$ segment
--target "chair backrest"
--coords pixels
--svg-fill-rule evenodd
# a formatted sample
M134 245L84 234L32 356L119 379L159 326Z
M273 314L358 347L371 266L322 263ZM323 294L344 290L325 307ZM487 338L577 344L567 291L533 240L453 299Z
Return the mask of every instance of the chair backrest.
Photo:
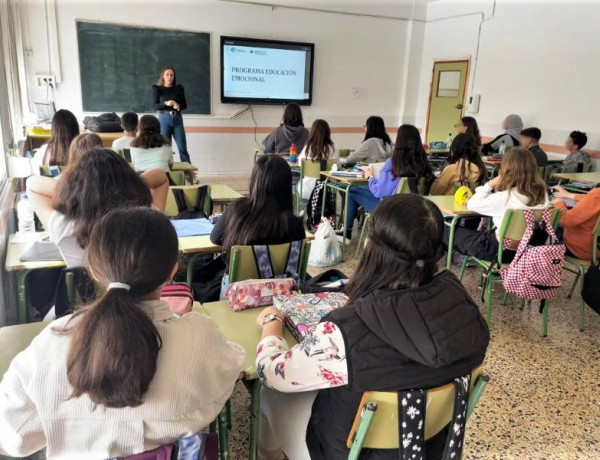
M303 159L301 162L301 177L309 177L319 179L321 171L329 171L336 162L336 160L331 159L324 162L325 169L320 168L322 166L321 162L307 159Z
M185 185L185 173L182 171L170 171L166 173L170 179L172 183L171 185L177 186L181 186Z
M548 182L548 181L550 174L551 168L548 164L548 166L540 166L537 168L539 176L545 181L543 182Z
M587 163L578 163L577 166L577 172L580 173L588 172L592 172L594 166L592 162L591 161Z
M499 241L498 262L502 262L503 244L503 240L507 238L517 241L520 241L524 234L527 226L523 210L509 209L505 213L499 232ZM554 229L557 227L561 214L560 210L555 208L552 211L551 221ZM538 222L542 218L543 210L535 210L535 221Z
M360 424L362 408L369 403L374 401L377 405L377 409L362 447L373 449L398 449L400 445L399 441L400 437L398 418L398 392L377 392L369 391L364 393L347 440L347 448L351 447L354 440L354 436ZM442 386L426 390L425 439L430 439L442 431L452 420L455 396L455 387L453 382ZM471 372L471 389L472 391L479 377L483 375L483 366L479 366Z
M260 275L256 262L252 246L233 246L230 257L229 280L231 283L250 279L260 279ZM290 248L290 243L283 243L285 244L269 245L268 247L275 276L284 273ZM299 275L301 280L305 279L306 272L311 243L304 239L300 257L300 271Z
M597 265L597 255L599 247L600 239L600 215L599 215L597 220L593 231L592 252L592 261L593 265Z
M170 217L175 217L179 213L176 201L172 189L178 189L182 190L184 195L186 204L188 209L194 208L198 195L198 189L203 186L199 185L185 185L181 186L175 186L169 187L165 209L165 214ZM207 217L210 213L211 204L208 198L205 202L204 210ZM209 194L210 192L210 185L209 187Z
M410 181L416 179L412 177L401 177L396 190L396 194L408 194L412 193L410 186ZM426 188L426 178L423 177L418 180L417 188L419 195L425 195L427 191Z

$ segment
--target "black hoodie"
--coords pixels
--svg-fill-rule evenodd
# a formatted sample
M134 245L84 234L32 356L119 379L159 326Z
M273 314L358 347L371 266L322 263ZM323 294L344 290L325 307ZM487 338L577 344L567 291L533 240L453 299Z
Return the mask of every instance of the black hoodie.
M322 459L333 460L347 458L348 452L345 442L364 391L395 391L419 388L432 388L452 381L455 377L466 375L484 359L489 340L489 330L475 303L454 275L444 270L429 283L416 289L402 290L381 290L331 313L322 320L336 323L344 336L348 369L348 386L320 391L314 403L307 435L307 443L313 460ZM398 458L397 451L372 451L368 458Z

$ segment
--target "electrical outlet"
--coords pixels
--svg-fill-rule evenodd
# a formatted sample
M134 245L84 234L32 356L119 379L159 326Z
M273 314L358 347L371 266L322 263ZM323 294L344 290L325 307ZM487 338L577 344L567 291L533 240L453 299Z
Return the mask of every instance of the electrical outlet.
M39 88L44 88L51 85L55 88L56 87L55 82L54 76L50 75L35 75L36 82L36 86Z

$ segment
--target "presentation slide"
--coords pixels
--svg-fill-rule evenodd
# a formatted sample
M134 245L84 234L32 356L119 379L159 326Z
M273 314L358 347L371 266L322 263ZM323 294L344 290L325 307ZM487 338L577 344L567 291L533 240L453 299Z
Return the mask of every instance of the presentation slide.
M281 100L310 100L310 49L287 49L280 47L249 46L224 43L223 48L223 97L239 98Z

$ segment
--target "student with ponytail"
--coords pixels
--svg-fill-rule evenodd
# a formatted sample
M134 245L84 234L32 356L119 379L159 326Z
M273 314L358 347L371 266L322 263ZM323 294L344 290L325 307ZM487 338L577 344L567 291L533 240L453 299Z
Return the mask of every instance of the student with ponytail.
M178 239L169 219L158 211L147 208L121 208L108 213L94 226L88 247L90 271L104 293L95 303L52 323L34 339L30 346L13 360L0 385L0 455L27 456L45 448L47 458L101 458L122 457L154 449L200 431L215 418L231 394L244 361L244 350L237 345L227 342L212 319L194 312L176 318L160 298L161 290L177 271Z
M450 382L456 377L465 375L483 361L489 340L489 331L477 305L451 271L439 270L437 263L443 255L442 239L445 227L442 214L434 204L418 195L407 194L389 197L378 205L373 214L363 255L347 288L348 305L331 312L297 345L291 348L283 338L283 318L277 309L270 307L263 311L256 322L262 329L262 339L258 346L256 362L259 376L266 387L261 395L260 450L263 459L280 459L282 452L295 454L293 459L340 460L349 458L346 440L364 391L395 391L414 388L430 388ZM423 458L441 458L448 426L426 443ZM370 450L369 458L398 459L398 450Z

